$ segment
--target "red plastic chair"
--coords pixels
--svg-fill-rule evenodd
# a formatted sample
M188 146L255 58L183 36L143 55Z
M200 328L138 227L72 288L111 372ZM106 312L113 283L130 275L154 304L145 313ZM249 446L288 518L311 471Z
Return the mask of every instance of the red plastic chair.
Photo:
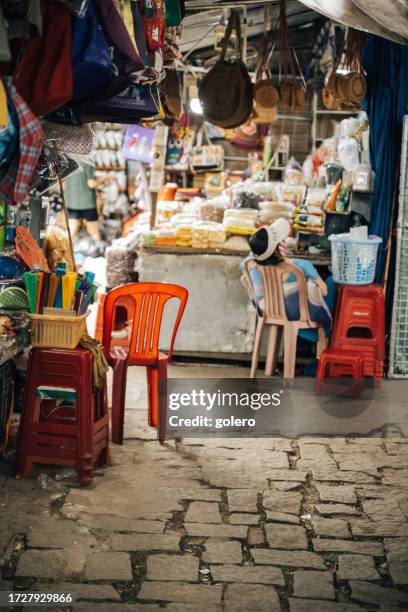
M158 427L159 440L162 444L166 437L167 401L167 364L171 359L176 336L185 308L189 292L185 288L175 284L153 282L151 283L132 283L115 288L108 293L104 301L103 345L106 357L113 370L112 421L112 441L119 444L123 442L124 417L127 371L128 366L145 366L147 374L148 398L148 424ZM112 346L112 332L114 324L114 314L117 303L126 296L128 304L132 299L134 307L132 329L128 351L120 347ZM164 307L171 298L177 298L180 302L173 330L168 355L159 351L159 341Z

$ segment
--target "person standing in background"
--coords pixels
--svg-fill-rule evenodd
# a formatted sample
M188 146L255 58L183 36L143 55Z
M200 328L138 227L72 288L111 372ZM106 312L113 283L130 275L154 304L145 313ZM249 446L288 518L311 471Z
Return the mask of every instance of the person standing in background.
M88 233L96 242L101 240L98 214L96 189L101 185L112 178L107 176L96 178L95 173L95 169L91 162L86 162L80 161L79 164L82 171L75 174L67 178L64 182L64 194L68 210L69 224L72 240L76 237L79 232L83 221L85 221L85 226Z

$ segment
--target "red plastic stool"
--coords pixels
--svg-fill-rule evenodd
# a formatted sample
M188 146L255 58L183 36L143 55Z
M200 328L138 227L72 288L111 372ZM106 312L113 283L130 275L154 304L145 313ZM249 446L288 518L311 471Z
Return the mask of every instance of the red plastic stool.
M24 400L24 408L20 423L17 448L17 454L19 461L19 477L24 478L30 475L34 463L56 464L76 467L80 484L89 484L92 480L94 466L98 461L107 464L109 437L109 427L106 385L100 390L93 392L93 353L85 348L65 349L33 348L30 354ZM58 405L56 399L43 400L38 394L39 390L46 391L59 397L70 395L75 398L75 406Z
M345 390L345 388L334 384L325 383L326 378L335 377L334 368L346 366L353 378L351 390L357 395L361 395L361 383L363 376L363 358L361 354L357 352L351 352L340 350L330 349L324 350L320 356L316 378L315 389L315 393L319 393L325 388L333 390Z
M330 348L350 350L373 350L375 359L384 360L385 344L385 315L384 292L381 285L372 284L363 286L340 286L335 317L335 323L331 337Z
M362 345L358 350L363 359L363 376L374 378L376 385L381 384L381 379L383 378L384 370L384 363L382 359L377 359L376 356L375 347ZM352 368L346 364L337 364L332 367L332 377L340 377L344 375L352 375ZM346 342L341 342L338 350L350 352L355 352L356 348L354 345Z

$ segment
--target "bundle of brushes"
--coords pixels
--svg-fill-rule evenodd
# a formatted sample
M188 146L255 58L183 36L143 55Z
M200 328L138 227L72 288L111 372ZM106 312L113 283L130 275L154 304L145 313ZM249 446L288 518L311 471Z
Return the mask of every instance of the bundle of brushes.
M83 275L67 271L66 262L58 262L53 273L38 271L25 272L23 276L29 303L29 313L36 314L67 316L78 316L86 314L89 305L94 302L97 287L94 281L95 275L91 272L87 272Z

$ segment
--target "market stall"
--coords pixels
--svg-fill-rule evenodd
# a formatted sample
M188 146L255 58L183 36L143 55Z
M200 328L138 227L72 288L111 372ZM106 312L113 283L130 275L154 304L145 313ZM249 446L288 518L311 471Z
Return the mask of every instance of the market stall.
M146 283L171 283L181 286L183 324L165 321L161 343L164 347L178 333L174 353L187 357L253 360L263 324L288 326L287 314L271 303L278 296L282 303L305 283L307 309L313 290L321 306L328 284L337 282L344 310L352 299L369 299L384 314L384 294L391 320L397 212L397 172L407 77L406 31L402 28L394 35L384 23L367 29L381 38L330 22L318 3L300 13L296 0L280 1L276 13L263 1L245 6L222 3L207 32L202 32L204 14L200 7L176 1L105 2L98 0L35 2L35 15L17 14L7 5L0 17L4 27L0 89L0 362L2 439L10 428L13 394L9 381L12 359L30 348L75 351L90 351L103 370L107 358L119 379L114 436L119 439L127 368L112 357L109 345L139 349L141 340L132 341L140 312L147 337L154 326L143 309L146 300L125 295L132 287L138 296ZM350 375L352 368L379 379L385 370L385 339L382 334L376 346L358 335L362 358L330 370ZM259 306L247 270L248 261L267 261L272 267L262 278L274 317ZM323 361L358 349L337 331L344 314L332 302L327 334L333 333L334 353L325 352ZM294 265L298 286L277 287L272 268ZM275 245L255 248L257 237L270 238L276 223L283 220L287 231ZM106 436L106 413L103 396L91 392L100 424L99 437ZM338 23L350 26L351 9L329 13ZM308 357L313 366L322 355L314 334ZM112 327L112 339L106 329L103 350L85 334L93 331L100 342L108 322ZM47 395L51 418L60 411L56 398ZM121 287L125 298L107 308ZM312 332L320 326L307 315L304 319ZM260 354L271 364L265 339ZM89 480L89 466L80 467L81 478ZM187 10L190 28L179 29ZM85 323L91 310L97 328ZM139 310L126 309L130 299L137 303ZM294 341L292 370L299 355ZM158 357L154 377L164 367ZM379 74L375 66L379 57L384 65ZM349 285L358 287L356 294L343 288ZM170 303L166 317L177 314ZM376 20L366 15L366 25ZM406 221L399 215L400 230ZM198 39L190 39L195 27Z

